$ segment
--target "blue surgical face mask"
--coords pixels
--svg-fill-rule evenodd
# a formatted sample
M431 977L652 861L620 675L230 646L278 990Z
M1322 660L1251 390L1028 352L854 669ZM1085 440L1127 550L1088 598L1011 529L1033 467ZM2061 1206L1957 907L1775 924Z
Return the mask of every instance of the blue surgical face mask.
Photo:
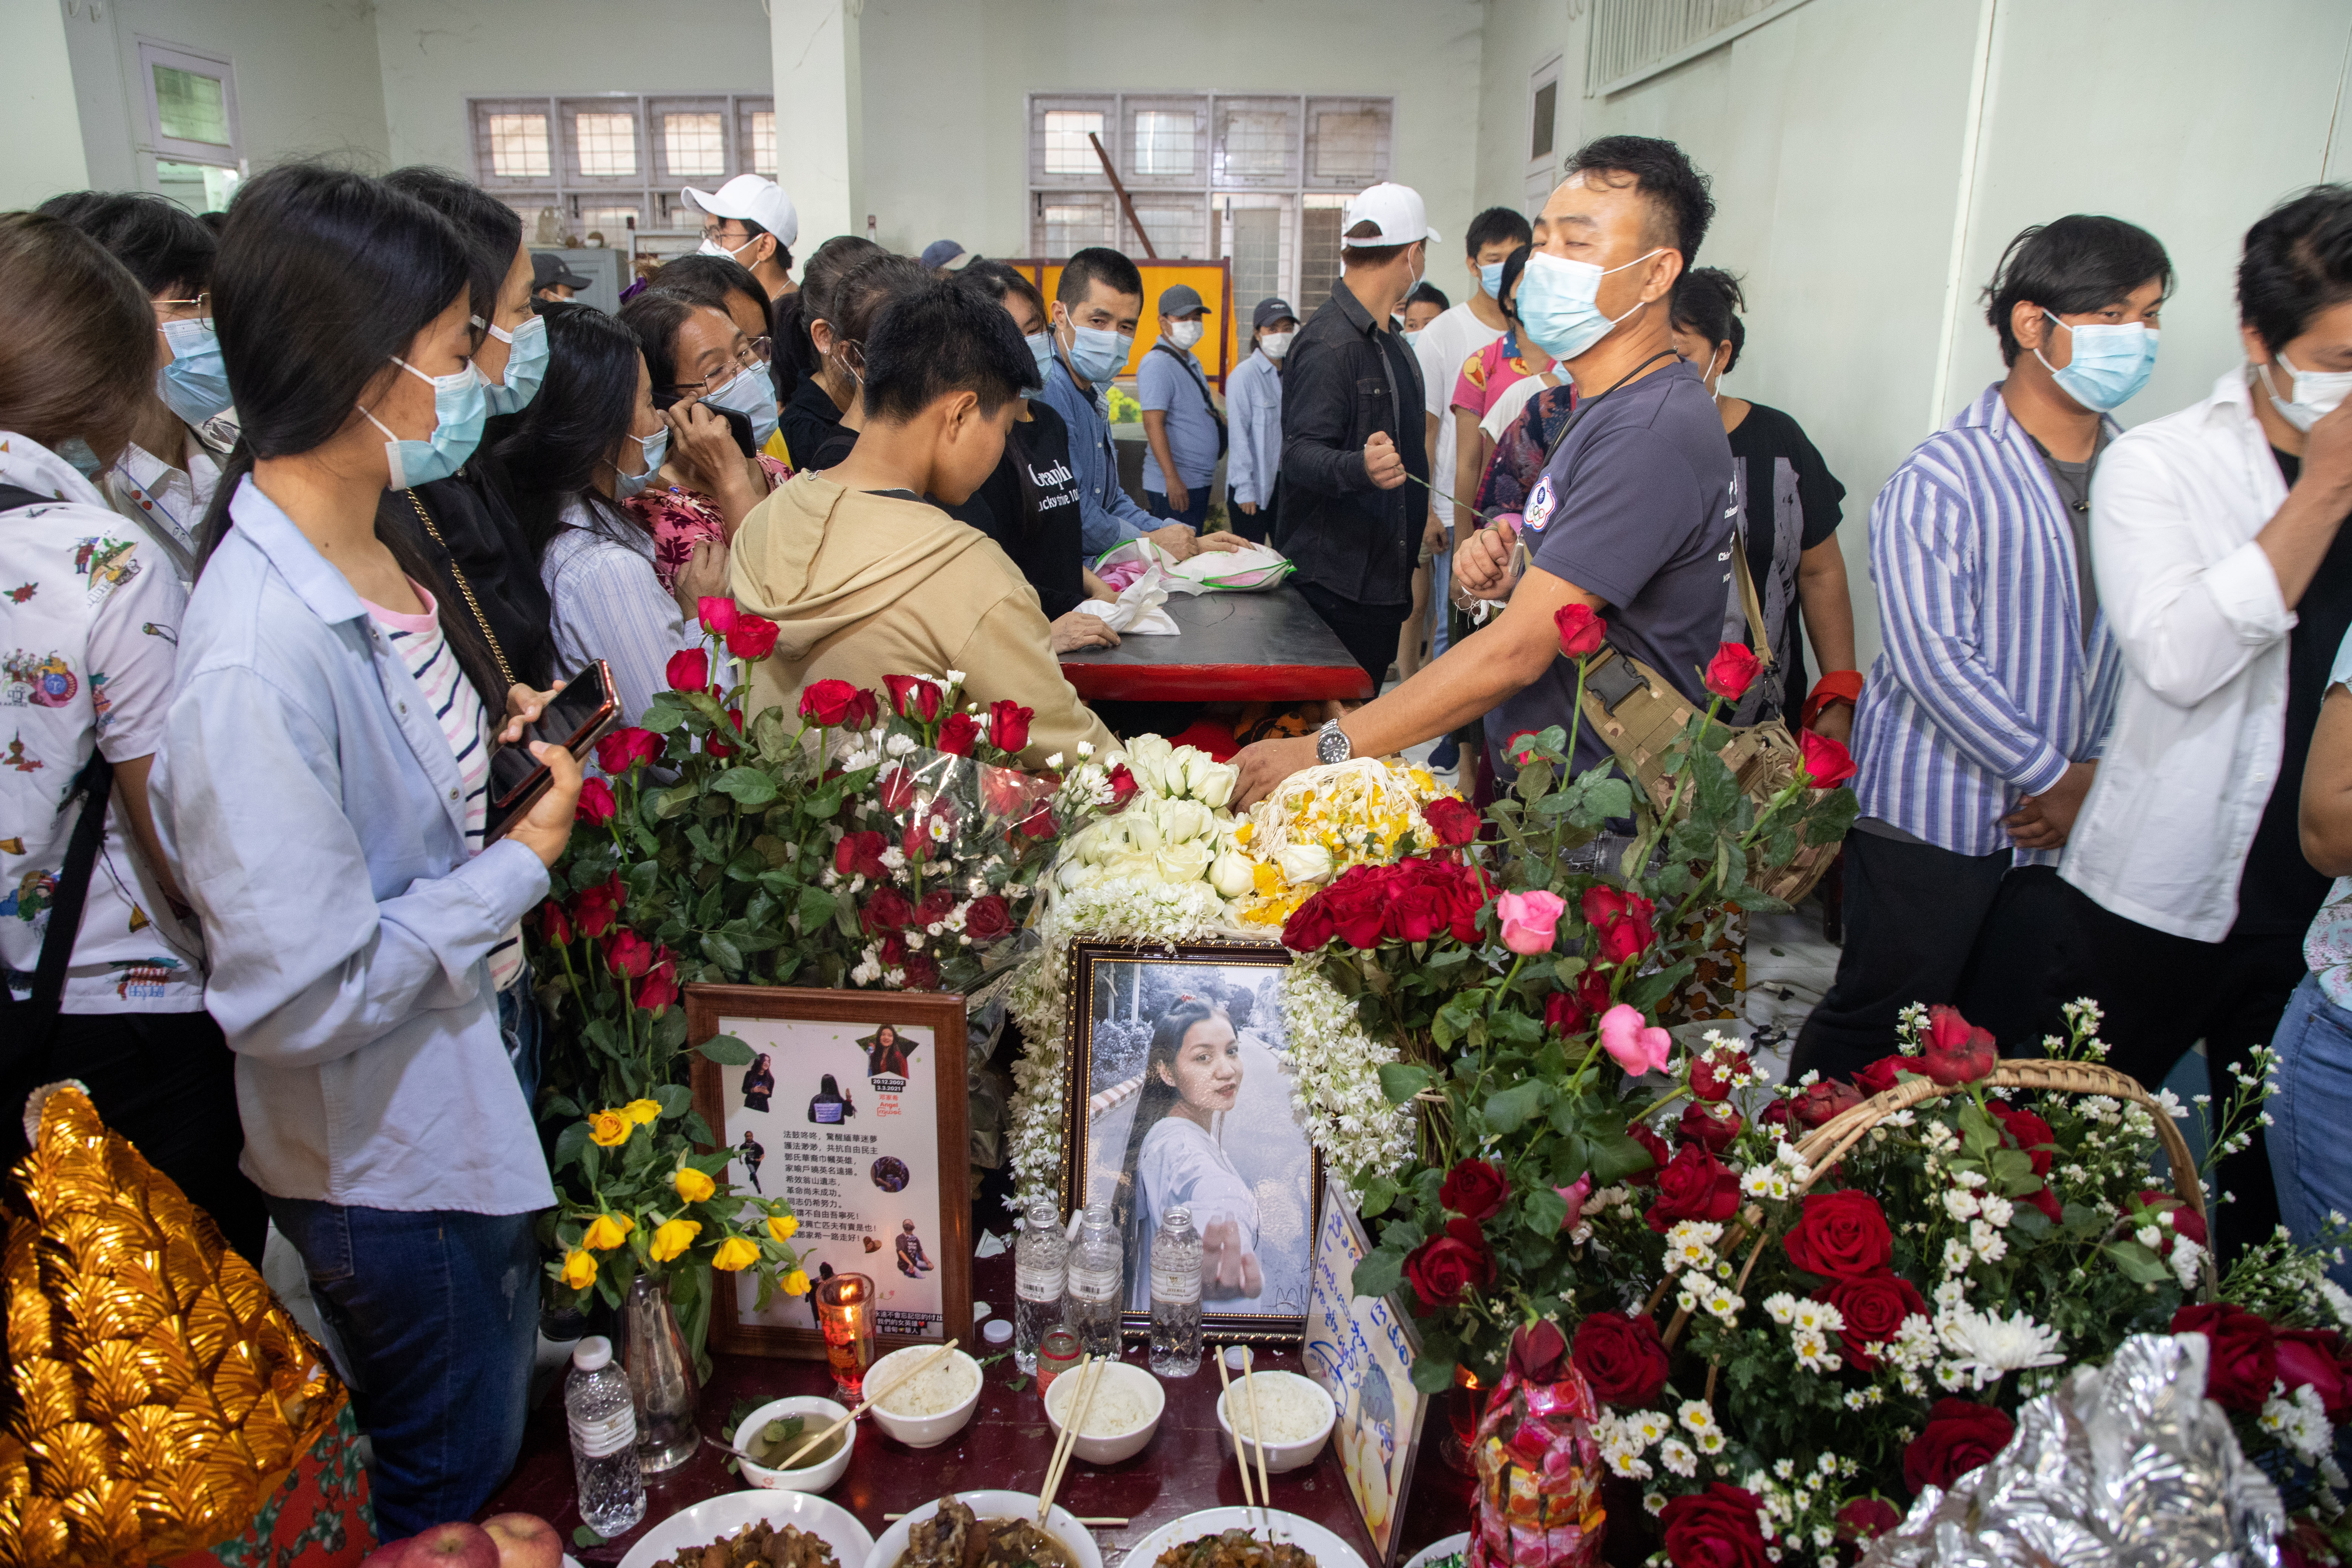
M507 362L499 384L485 383L484 391L488 412L493 416L517 413L530 404L543 381L550 355L545 320L534 312L509 331L473 318L475 324L485 327L489 335L509 345Z
M2070 325L2045 310L2049 321L2071 333L2073 352L2070 363L2063 368L2052 368L2039 348L2032 351L2061 390L2087 410L2103 413L2121 405L2143 389L2152 373L2158 348L2158 331L2141 323Z
M754 448L763 447L779 426L779 414L774 396L773 382L766 366L745 368L716 392L705 394L701 401L712 407L740 413L751 420Z
M1482 289L1490 298L1499 300L1501 282L1505 263L1501 261L1481 265L1477 269Z
M1025 336L1024 341L1031 349L1041 378L1045 377L1055 357L1054 337L1049 331Z
M427 440L403 440L363 405L359 410L388 437L385 446L389 472L389 488L399 489L451 477L478 447L487 413L482 378L470 362L450 374L432 377L394 355L392 362L434 387L436 426Z
M1070 369L1096 388L1113 380L1126 365L1133 346L1133 336L1102 329L1079 327L1071 322L1072 340L1066 350Z
M218 336L204 321L185 320L163 323L159 329L174 358L157 372L156 392L184 423L198 426L232 405Z
M54 449L56 455L67 462L86 478L95 481L104 466L86 440L78 436L62 439Z
M1616 268L1604 269L1592 263L1572 260L1537 250L1528 257L1515 301L1515 313L1531 341L1557 360L1574 360L1605 338L1615 326L1643 308L1642 303L1617 318L1609 318L1596 306L1597 292L1602 277L1641 265L1660 252L1655 249Z
M625 500L642 492L653 480L666 459L669 433L668 427L665 426L651 436L639 437L633 434L627 438L638 444L644 462L643 471L635 474L615 470L614 500Z

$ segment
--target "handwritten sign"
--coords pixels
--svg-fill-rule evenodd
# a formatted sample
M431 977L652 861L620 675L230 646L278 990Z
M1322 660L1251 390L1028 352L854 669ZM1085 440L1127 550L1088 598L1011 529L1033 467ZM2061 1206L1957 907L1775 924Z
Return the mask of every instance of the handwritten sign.
M1370 1250L1370 1239L1335 1183L1327 1187L1317 1238L1302 1356L1307 1373L1332 1394L1339 1414L1333 1436L1349 1490L1382 1563L1394 1563L1402 1509L1427 1408L1427 1399L1412 1384L1412 1367L1421 1346L1410 1317L1392 1298L1359 1295L1353 1289L1354 1269Z

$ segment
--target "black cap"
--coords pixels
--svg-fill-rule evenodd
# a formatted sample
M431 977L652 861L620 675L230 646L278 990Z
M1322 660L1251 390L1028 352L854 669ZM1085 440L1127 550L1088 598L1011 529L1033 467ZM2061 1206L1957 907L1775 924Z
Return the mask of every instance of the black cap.
M1254 330L1262 329L1274 321L1285 319L1297 320L1297 314L1287 301L1278 298L1269 298L1260 301L1254 309L1252 324Z
M532 252L533 280L532 289L533 293L549 287L558 285L576 289L592 287L592 279L573 272L560 255L541 252Z

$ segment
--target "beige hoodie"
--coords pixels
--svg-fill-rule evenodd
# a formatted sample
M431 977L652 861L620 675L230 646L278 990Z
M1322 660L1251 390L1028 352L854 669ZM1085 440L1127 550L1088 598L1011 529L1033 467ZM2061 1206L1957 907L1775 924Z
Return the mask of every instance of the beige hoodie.
M792 714L805 686L824 679L841 679L886 697L883 676L965 674L965 700L983 704L1006 698L1034 710L1024 763L1034 767L1056 752L1075 763L1077 742L1108 752L1118 742L1062 675L1035 592L992 539L928 503L845 489L817 473L803 472L777 489L745 518L731 544L730 584L740 607L781 624L775 648L751 674L750 714L778 705Z

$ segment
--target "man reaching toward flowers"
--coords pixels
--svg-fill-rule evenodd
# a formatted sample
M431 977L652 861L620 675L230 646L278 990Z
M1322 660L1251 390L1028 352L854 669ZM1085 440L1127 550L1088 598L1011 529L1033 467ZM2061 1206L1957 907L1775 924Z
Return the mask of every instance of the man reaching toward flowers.
M1667 305L1675 279L1691 264L1714 211L1706 179L1671 142L1612 135L1581 149L1542 212L1547 239L1528 262L1517 303L1527 334L1559 361L1576 386L1580 406L1528 499L1523 529L1486 528L1459 545L1453 563L1456 593L1505 602L1501 616L1391 692L1305 739L1258 742L1241 752L1236 808L1258 800L1284 777L1317 762L1392 753L1485 715L1490 753L1516 732L1570 723L1578 689L1563 612L1585 626L1606 606L1606 637L1696 700L1703 700L1701 668L1717 647L1729 589L1733 463L1720 421L1701 379L1674 353ZM1588 725L1580 730L1572 765L1580 772L1607 761L1608 746ZM1529 561L1522 575L1513 569L1520 547Z

